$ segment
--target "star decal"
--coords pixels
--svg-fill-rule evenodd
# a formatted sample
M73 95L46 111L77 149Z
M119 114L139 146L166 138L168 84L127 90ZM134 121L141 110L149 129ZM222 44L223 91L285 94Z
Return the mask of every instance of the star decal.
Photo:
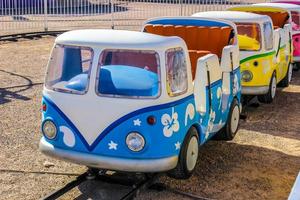
M181 145L181 144L178 140L176 144L175 142L175 146L176 150L179 150Z
M110 143L108 143L109 149L111 150L114 149L112 150L117 150L117 145L119 144L112 142L114 141L110 141Z
M137 120L133 120L134 126L141 126L141 120L139 119L135 119Z

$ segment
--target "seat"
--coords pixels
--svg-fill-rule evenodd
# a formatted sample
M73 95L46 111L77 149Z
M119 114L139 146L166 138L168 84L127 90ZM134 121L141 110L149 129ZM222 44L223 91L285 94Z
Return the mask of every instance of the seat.
M198 27L197 36L198 34L198 39L196 40L197 44L197 48L195 49L202 50L207 50L209 45L209 37L208 28L206 27L200 26L202 27Z
M175 35L182 38L182 39L186 41L186 27L181 25L177 25L176 27L175 25Z
M174 36L175 34L175 27L172 25L164 25L163 28L163 35L166 36Z
M221 47L220 44L221 39L222 35L221 28L219 27L210 27L209 30L209 38L206 38L214 42L209 43L208 50L214 54L218 55L219 59L221 57L220 50Z
M154 33L155 32L154 27L152 24L147 24L144 28L144 32L150 33Z
M187 25L186 30L188 34L188 37L186 37L186 42L188 49L189 49L193 50L192 49L196 50L197 48L197 41L199 38L197 36L198 27L194 26L188 26Z
M197 64L198 57L199 58L211 53L212 52L206 51L201 51L193 50L189 50L189 54L191 65L191 69L193 81L195 76Z
M195 77L197 62L198 58L206 55L211 53L216 54L220 59L222 55L223 48L230 43L230 39L232 28L228 26L220 27L193 26L174 25L170 25L166 24L167 25L145 25L145 31L147 32L165 36L177 36L182 38L185 42L189 51L189 54L191 63L191 67L193 78Z
M153 30L154 32L152 33L159 35L163 35L163 25L158 24L154 24L156 25L153 25Z

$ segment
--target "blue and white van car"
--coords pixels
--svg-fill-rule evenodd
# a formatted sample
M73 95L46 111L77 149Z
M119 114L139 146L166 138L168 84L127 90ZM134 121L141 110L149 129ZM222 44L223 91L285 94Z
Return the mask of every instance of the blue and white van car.
M43 93L42 105L42 128L43 136L40 142L40 150L49 156L94 168L131 172L142 172L146 173L168 171L177 178L188 178L192 173L195 167L198 155L198 146L204 143L217 133L227 139L232 139L238 129L240 110L240 76L238 64L238 52L235 43L224 48L220 67L218 55L209 54L198 59L196 71L193 78L188 50L184 40L178 37L167 37L141 32L114 30L78 30L64 33L57 38L49 61ZM221 21L214 25L225 26L232 26Z

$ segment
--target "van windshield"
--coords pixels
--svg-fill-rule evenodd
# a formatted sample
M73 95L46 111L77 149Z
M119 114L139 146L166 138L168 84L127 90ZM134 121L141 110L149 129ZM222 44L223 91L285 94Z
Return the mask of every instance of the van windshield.
M90 69L92 65L93 52L91 48L85 47L69 46L59 45L55 45L50 59L46 76L45 86L49 89L61 92L65 92L79 94L84 94L88 89L89 77L90 73Z
M237 23L238 38L240 50L245 51L259 51L261 48L261 34L260 27L258 24L252 23Z
M160 93L160 80L159 57L157 53L153 51L127 50L105 50L100 54L99 65L97 75L96 90L99 95L110 96L137 97L135 98L144 97L158 97Z
M292 29L295 31L300 31L300 13L295 11L290 12L292 13Z

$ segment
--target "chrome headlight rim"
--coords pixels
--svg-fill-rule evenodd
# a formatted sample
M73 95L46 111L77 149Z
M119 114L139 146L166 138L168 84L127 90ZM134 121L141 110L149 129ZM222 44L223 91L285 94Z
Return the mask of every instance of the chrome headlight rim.
M241 80L245 82L249 82L253 80L253 73L249 70L244 70L246 71L242 71L241 78ZM247 78L244 77L246 73L248 75L250 76Z
M51 119L47 119L43 121L41 129L42 129L42 132L44 136L48 139L52 140L56 139L57 135L58 132L57 127L53 120ZM47 124L51 124L54 129L54 132L52 136L51 136L45 132L45 127Z
M129 132L126 137L125 142L127 147L131 152L135 152L136 153L140 152L145 149L146 143L145 137L143 135L136 131L131 131L133 132ZM139 138L141 142L141 145L137 148L136 148L131 145L130 144L130 140L134 137Z

